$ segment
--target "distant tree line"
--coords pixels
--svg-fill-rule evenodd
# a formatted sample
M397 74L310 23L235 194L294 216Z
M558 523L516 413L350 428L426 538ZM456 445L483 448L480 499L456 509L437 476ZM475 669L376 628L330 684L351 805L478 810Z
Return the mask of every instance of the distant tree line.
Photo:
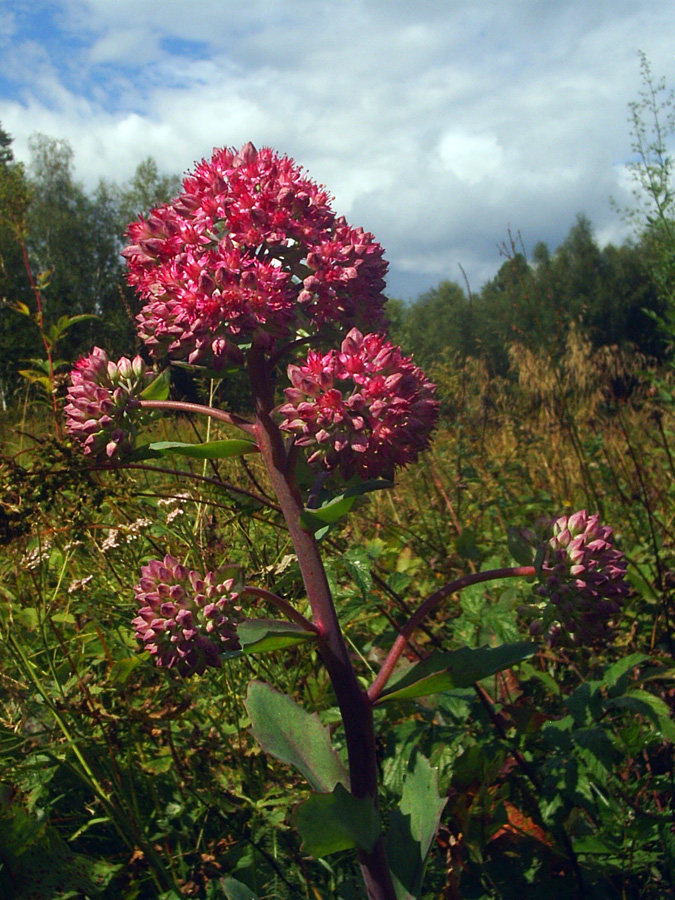
M564 352L569 328L578 325L595 346L630 344L647 356L663 359L668 347L659 324L667 305L645 264L645 249L642 242L628 242L620 246L598 247L589 219L580 215L564 241L553 253L543 242L536 245L530 261L512 235L504 249L506 259L495 277L471 295L456 282L444 281L409 304L392 299L388 306L392 331L397 341L425 368L453 354L459 358L471 356L483 359L494 374L507 376L509 367L508 346L515 341L529 349L547 350L554 359Z

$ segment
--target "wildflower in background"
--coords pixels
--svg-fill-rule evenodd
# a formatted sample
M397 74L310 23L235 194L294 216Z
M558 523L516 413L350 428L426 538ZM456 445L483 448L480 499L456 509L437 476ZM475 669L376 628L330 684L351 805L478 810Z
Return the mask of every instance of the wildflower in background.
M21 568L27 570L36 570L41 564L50 558L52 542L50 538L45 538L36 546L24 553L21 559Z
M438 417L438 402L434 397L435 387L400 349L377 334L363 335L354 327L343 341L340 352L332 350L326 354L310 351L305 364L288 366L288 375L292 386L285 391L287 402L277 410L283 418L280 428L296 435L297 445L311 448L309 463L321 462L327 470L338 468L345 479L358 475L364 478L392 477L395 469L413 462L427 446Z
M115 460L131 452L137 423L141 413L139 399L141 393L154 377L141 358L137 356L133 360L123 357L116 363L111 361L105 351L97 347L91 353L78 361L71 374L71 385L67 393L67 404L65 408L67 430L73 438L83 445L84 453L98 460Z
M167 554L163 560L151 560L141 571L141 579L135 589L137 601L141 608L133 623L136 628L136 637L153 656L158 666L175 669L183 675L202 674L208 666L221 667L221 653L240 649L237 631L241 610L239 595L234 589L234 580L223 576L222 572L209 572L203 575L189 569Z
M109 528L106 536L101 545L101 552L105 554L110 550L118 548L120 544L120 531L116 528Z
M83 591L86 587L93 579L93 574L80 579L73 579L67 589L67 594L72 594L78 592Z
M276 339L293 337L299 329L314 330L327 322L346 327L368 320L376 328L386 301L382 292L387 266L382 249L369 233L351 227L331 209L329 195L288 158L266 147L259 151L249 142L239 151L227 148L215 150L211 161L204 160L184 180L182 193L171 203L158 208L128 227L129 244L123 253L128 263L128 280L147 302L138 317L140 335L152 354L220 368L244 361L239 345L254 340L265 349L271 348Z
M542 620L532 622L531 633L545 632L552 643L561 637L561 629L570 634L578 644L593 644L611 637L611 619L620 611L623 600L629 589L626 579L627 562L624 555L613 545L613 532L610 526L600 526L598 514L590 515L584 509L571 515L558 518L551 525L551 535L546 544L539 585L536 589L536 596L548 602Z

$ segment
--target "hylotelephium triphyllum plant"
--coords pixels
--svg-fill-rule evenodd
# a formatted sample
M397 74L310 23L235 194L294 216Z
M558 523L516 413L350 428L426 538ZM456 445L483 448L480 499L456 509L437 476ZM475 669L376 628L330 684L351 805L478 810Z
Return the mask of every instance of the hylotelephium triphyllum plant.
M429 596L404 625L369 689L363 690L348 652L321 557L320 539L347 514L358 494L389 486L397 469L412 464L428 445L439 415L434 384L387 338L383 317L386 264L382 247L367 233L334 214L328 194L287 157L248 144L238 151L222 148L185 178L180 196L129 226L128 278L145 303L138 317L138 332L155 363L186 364L213 376L240 366L247 372L255 413L249 420L214 407L168 400L168 379L154 374L140 357L112 362L99 347L75 365L65 410L68 429L95 465L121 464L144 456L136 446L139 427L155 410L197 412L240 428L245 439L201 445L204 457L260 452L297 555L311 612L311 621L285 600L265 589L240 583L225 561L219 572L194 572L170 555L147 562L137 587L136 636L157 664L186 676L201 673L235 654L273 648L276 641L314 641L332 683L342 718L349 771L345 770L320 722L267 684L253 680L246 700L254 734L268 752L299 768L314 790L294 815L307 851L317 856L355 847L369 899L418 898L424 866L446 800L438 796L435 771L421 757L405 783L402 810L390 812L391 829L385 839L380 819L373 711L375 704L425 695L431 673L435 691L470 685L535 653L535 645L526 643L437 654L403 669L398 665L409 638L426 616L446 597L468 585L501 577L538 577L540 586L529 609L531 631L556 640L563 630L583 640L604 636L625 592L625 558L611 545L611 531L583 512L556 521L551 534L522 566L467 575ZM287 624L246 618L247 597L258 597L277 605ZM300 456L317 472L314 486L303 490L296 475ZM275 392L275 381L285 367L288 380L283 403Z

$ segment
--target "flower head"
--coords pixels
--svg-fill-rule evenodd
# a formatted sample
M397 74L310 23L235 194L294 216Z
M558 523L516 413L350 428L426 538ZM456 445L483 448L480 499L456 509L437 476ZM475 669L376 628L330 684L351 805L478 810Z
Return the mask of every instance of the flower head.
M243 359L239 345L255 340L267 350L278 337L290 337L300 328L314 330L327 322L348 327L362 320L378 323L386 299L382 293L387 266L381 246L364 230L352 228L331 210L329 195L289 159L268 148L257 150L249 143L239 151L227 148L216 150L211 160L204 160L184 180L182 193L170 204L160 207L128 227L130 243L124 252L129 268L129 279L147 303L138 317L141 336L153 354L221 368Z
M611 637L610 620L620 611L623 599L628 592L626 577L627 563L625 557L612 543L613 533L611 527L599 525L599 515L589 515L584 509L569 516L562 516L551 523L548 540L545 545L540 584L536 589L537 596L550 604L544 612L544 621L557 622L548 636L555 638L561 628L572 636L577 643L592 644ZM543 631L543 625L533 623L535 630Z
M142 415L138 398L154 376L139 356L131 360L123 356L117 363L112 362L105 351L97 347L90 354L80 359L71 373L71 384L67 393L68 402L65 408L67 430L73 438L83 445L84 453L98 459L116 460L131 451L137 422Z
M238 604L239 595L234 589L234 580L225 576L222 572L208 572L203 576L189 569L167 554L163 560L151 560L141 571L141 579L135 590L140 609L132 624L136 627L136 637L154 657L158 666L174 668L183 675L202 674L208 666L221 667L221 653L241 648L236 632L241 608Z
M339 468L345 479L357 474L362 477L392 477L395 468L407 465L427 446L438 416L438 402L434 399L435 387L401 350L376 334L363 335L354 327L343 341L340 352L332 351L324 355L311 350L304 365L289 365L288 373L292 386L285 391L287 402L277 410L283 418L281 428L296 435L296 444L312 448L309 463L320 461L326 469Z

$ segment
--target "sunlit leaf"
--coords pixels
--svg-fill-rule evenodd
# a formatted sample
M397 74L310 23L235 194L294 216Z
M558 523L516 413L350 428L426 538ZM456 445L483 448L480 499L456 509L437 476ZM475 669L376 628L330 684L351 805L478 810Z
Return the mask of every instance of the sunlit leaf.
M301 626L291 622L279 620L257 619L248 619L239 624L237 631L244 655L281 649L309 641L316 640L315 632L305 630Z
M468 687L477 682L534 655L539 647L535 643L522 643L506 644L495 648L485 647L474 649L464 647L454 651L434 653L424 660L408 667L395 675L393 680L383 692L379 701L409 699L458 688Z
M317 792L331 792L338 783L348 785L348 776L337 754L331 744L329 731L320 721L317 715L308 713L289 697L262 682L254 680L250 682L245 703L252 725L253 734L267 753L299 770Z
M153 442L147 446L149 450L158 453L162 456L171 455L178 455L202 459L220 459L234 457L249 453L258 452L257 443L243 439L228 439L196 444L174 441Z
M168 399L170 388L170 370L167 368L160 373L143 391L140 396L142 400L162 401Z

